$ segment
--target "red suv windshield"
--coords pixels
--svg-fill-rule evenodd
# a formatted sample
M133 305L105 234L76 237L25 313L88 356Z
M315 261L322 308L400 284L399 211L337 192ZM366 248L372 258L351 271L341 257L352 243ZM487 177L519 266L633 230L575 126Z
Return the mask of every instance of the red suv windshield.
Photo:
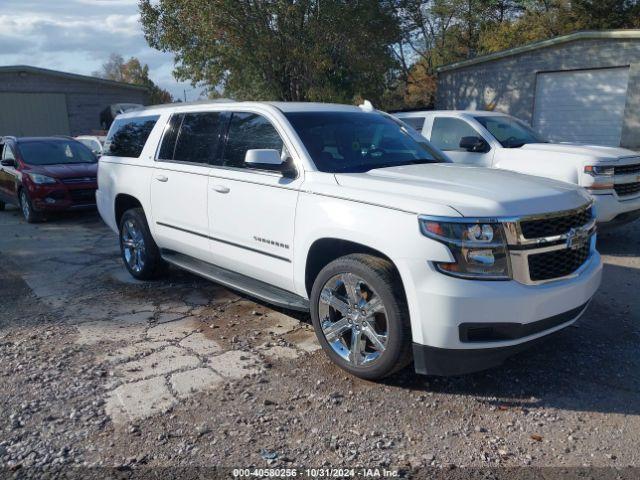
M96 163L97 159L89 149L77 141L60 139L50 139L46 140L29 140L19 142L17 146L22 158L25 163L32 165L78 164L81 163Z

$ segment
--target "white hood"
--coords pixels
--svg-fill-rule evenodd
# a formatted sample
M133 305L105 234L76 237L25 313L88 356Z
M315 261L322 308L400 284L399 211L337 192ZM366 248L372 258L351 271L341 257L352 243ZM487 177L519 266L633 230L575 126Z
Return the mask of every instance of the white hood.
M397 199L398 205L389 206L419 205L421 201L426 203L446 205L456 210L465 217L512 216L546 213L577 208L589 202L590 198L584 190L571 184L521 174L509 171L450 164L423 164L378 169L363 173L335 174L338 184L349 189L342 194L357 199L371 198L377 192L381 195Z
M595 160L608 161L616 160L627 157L640 157L640 153L630 150L618 147L614 147L591 145L564 143L533 143L526 144L519 148L523 150L529 150L545 152L563 153L569 155L581 155Z

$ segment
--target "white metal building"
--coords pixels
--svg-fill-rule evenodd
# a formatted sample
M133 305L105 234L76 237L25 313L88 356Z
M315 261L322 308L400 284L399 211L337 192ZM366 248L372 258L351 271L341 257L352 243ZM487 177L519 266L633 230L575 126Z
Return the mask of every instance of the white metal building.
M505 112L525 120L551 141L563 141L640 148L640 30L619 30L615 31L580 32L543 41L442 67L439 71L437 109L485 109Z

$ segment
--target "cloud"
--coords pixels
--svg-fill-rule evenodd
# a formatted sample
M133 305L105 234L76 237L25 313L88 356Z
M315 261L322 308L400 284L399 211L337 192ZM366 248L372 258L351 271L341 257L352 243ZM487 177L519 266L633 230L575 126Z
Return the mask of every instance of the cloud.
M3 41L0 45L0 53L37 53L38 51L95 52L103 54L112 51L140 51L148 48L141 31L138 14L123 15L115 14L100 18L88 18L82 19L69 16L51 17L36 14L34 15L0 15L0 25L3 25L2 32Z
M174 95L183 96L183 89L188 89L188 97L198 96L189 85L176 81L171 74L173 67L173 56L150 48L144 39L136 0L0 0L0 65L23 64L84 74L90 74L98 69L111 53L117 53L126 58L134 56L150 66L150 77L163 88L167 89Z

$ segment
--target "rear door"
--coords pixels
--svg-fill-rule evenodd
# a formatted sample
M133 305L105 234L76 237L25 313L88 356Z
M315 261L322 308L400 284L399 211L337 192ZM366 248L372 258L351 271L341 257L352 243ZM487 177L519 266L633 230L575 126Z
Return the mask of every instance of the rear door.
M438 148L446 153L454 162L479 166L491 167L494 152L491 148L485 152L470 152L460 147L461 140L465 137L478 137L483 139L489 144L488 140L464 119L455 117L435 115L430 126L424 126L430 130L424 134Z
M153 212L155 237L161 247L177 251L205 261L210 261L208 202L209 191L208 187L211 164L217 156L220 135L223 124L223 114L216 112L187 112L172 115L165 129L157 156L151 183L151 203Z
M17 197L16 186L16 180L18 173L17 169L14 167L4 166L0 165L0 198L6 202L15 202ZM13 159L15 162L15 154L12 147L7 143L0 147L1 153L1 157L3 160L8 159Z
M211 169L209 176L209 226L212 253L218 265L288 290L293 290L293 260L295 210L302 177L299 171L297 178L289 178L278 171L250 168L244 161L247 149L277 149L283 158L288 157L291 147L286 144L284 132L278 130L275 122L263 115L251 112L232 112L226 137L226 143L220 164Z

